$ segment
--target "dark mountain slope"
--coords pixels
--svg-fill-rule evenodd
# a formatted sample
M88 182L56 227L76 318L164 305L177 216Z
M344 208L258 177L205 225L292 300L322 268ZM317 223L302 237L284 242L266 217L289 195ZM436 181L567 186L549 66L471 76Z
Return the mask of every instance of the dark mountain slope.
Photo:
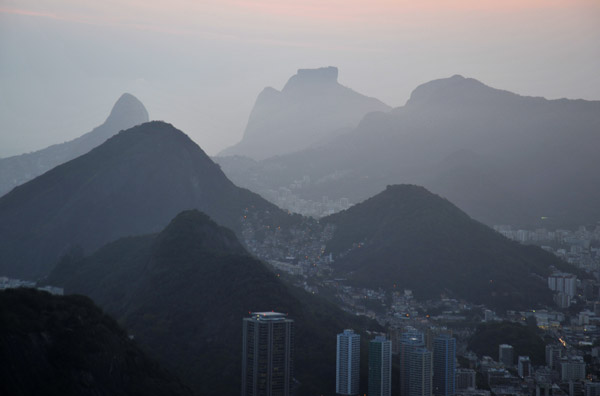
M157 363L146 356L117 324L114 320L106 315L84 296L55 296L31 289L10 289L0 292L0 357L3 364L0 374L0 394L16 396L25 395L72 395L76 396L125 395L192 395L191 391L180 383L177 378L160 367Z
M290 184L306 175L312 180L293 192L301 197L320 201L323 195L334 199L344 197L356 202L366 199L389 184L410 183L421 185L449 199L475 218L488 224L538 225L542 216L547 218L545 226L568 227L595 222L600 219L600 173L594 171L600 166L597 149L600 145L600 101L568 100L547 100L543 98L527 97L489 87L474 79L455 76L423 84L416 88L406 105L387 113L368 113L355 129L322 146L240 167L240 162L224 158L219 160L228 176L236 183L260 193Z
M345 211L326 217L322 221L336 225L336 232L326 248L337 256L336 268L339 273L346 275L357 284L389 289L394 287L412 289L418 298L436 298L443 294L501 309L514 309L537 306L552 303L550 291L544 278L550 273L550 266L566 269L567 265L552 255L536 247L526 247L510 241L486 226L473 220L448 201L433 194L421 187L409 185L388 186L385 191Z
M338 69L333 67L315 69L300 69L296 75L292 76L281 91L266 87L258 97L249 118L242 141L220 153L221 156L241 155L256 159L261 159L293 152L324 142L355 127L364 115L373 111L390 111L388 106L376 99L367 97L337 83Z
M287 313L295 320L296 342L295 376L301 383L300 394L332 394L334 390L335 366L335 335L343 328L365 329L365 323L334 306L303 291L287 287L262 263L246 253L231 231L217 225L205 215L196 211L180 213L160 234L120 240L104 247L91 256L80 260L65 259L48 279L49 283L65 286L66 292L85 293L121 320L143 346L162 362L175 371L201 395L239 395L240 385L242 334L242 319L251 311L278 311Z
M16 186L24 183L38 176L60 164L64 163L88 152L99 145L118 132L149 121L148 113L142 103L132 95L126 93L121 96L115 104L109 116L104 123L91 131L73 140L64 143L53 145L47 148L34 152L6 158L0 159L0 197Z
M121 132L87 154L57 167L0 198L0 273L23 278L32 278L47 275L59 256L75 246L80 246L88 253L104 244L119 237L160 231L180 210L198 208L213 216L218 222L238 231L244 211L258 211L266 221L287 221L291 217L257 195L232 184L202 150L182 132L163 122L151 122Z

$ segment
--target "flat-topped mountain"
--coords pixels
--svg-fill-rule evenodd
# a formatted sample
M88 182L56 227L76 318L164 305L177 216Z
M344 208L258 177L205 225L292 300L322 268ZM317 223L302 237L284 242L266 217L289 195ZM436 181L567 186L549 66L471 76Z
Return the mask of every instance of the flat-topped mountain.
M46 282L64 287L66 293L80 293L88 295L102 307L119 319L149 353L176 373L200 395L234 395L240 392L242 333L242 320L251 311L274 311L286 313L295 321L294 377L298 380L298 394L333 394L335 377L335 334L345 328L366 329L366 323L353 315L342 312L339 308L299 289L288 287L261 262L248 254L238 241L232 231L218 225L207 216L197 211L185 211L176 216L163 231L158 234L120 239L101 248L91 256L83 258L65 257Z
M506 238L484 225L472 219L451 203L419 186L409 185L394 185L375 196L346 210L324 218L322 222L335 224L336 230L326 249L336 255L335 269L342 276L346 276L354 283L363 287L391 289L412 289L418 299L439 298L441 294L500 309L515 309L552 304L551 293L547 286L546 278L551 272L551 266L567 271L568 264L537 247L521 245Z
M118 132L149 121L148 113L143 104L131 94L125 93L116 102L109 116L104 123L91 131L73 140L63 143L54 145L38 151L6 158L0 159L0 197L16 186L24 183L59 165L88 152L93 148L99 145Z
M162 122L149 122L119 133L88 153L58 167L0 197L0 274L28 279L47 275L60 255L78 245L88 253L108 242L124 236L158 232L180 211L194 208L203 210L220 223L238 231L245 213L256 212L267 222L288 219L289 215L255 194L237 187L227 179L218 166L186 135L169 124Z
M281 91L266 87L259 95L249 118L242 140L235 145L221 152L219 156L238 155L245 156L255 159L262 159L301 150L328 140L355 127L364 115L373 111L387 111L391 109L379 100L362 95L338 83L338 69L334 67L315 69L299 69L296 75L292 76Z
M324 195L330 199L347 198L352 202L359 202L378 192L388 184L411 183L421 185L447 198L476 219L489 224L510 224L523 226L570 227L600 221L600 173L595 171L600 165L597 149L600 145L600 101L568 100L547 100L543 98L521 96L510 92L492 88L474 79L455 76L449 78L431 81L416 88L405 106L386 112L367 113L356 129L318 147L249 164L225 158L218 159L227 175L236 183L262 194L280 187L288 187L298 180L310 180L292 191L301 198L320 201Z
M63 395L67 396L162 395L192 395L191 390L182 384L177 377L160 366L157 362L146 355L117 323L114 319L103 313L89 298L82 296L57 296L32 289L10 289L0 291L0 357L4 365L0 373L0 394L5 395Z

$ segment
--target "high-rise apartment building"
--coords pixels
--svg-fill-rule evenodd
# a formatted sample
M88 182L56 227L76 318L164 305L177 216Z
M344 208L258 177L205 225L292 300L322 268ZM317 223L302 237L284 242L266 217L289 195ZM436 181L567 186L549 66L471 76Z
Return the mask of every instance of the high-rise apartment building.
M573 297L577 295L577 278L574 274L562 273L558 272L553 274L548 277L548 285L551 290L564 293L569 296Z
M399 326L397 327L393 327L392 325L392 327L388 329L388 333L387 337L392 343L392 353L395 355L400 353L400 349L402 333L403 333L403 328ZM599 311L600 313L600 309L599 307Z
M500 345L499 346L499 357L498 361L502 363L507 367L512 367L514 364L514 351L512 346L507 344L502 344Z
M560 369L561 379L563 382L574 381L580 381L585 379L586 371L586 364L581 356L572 356L568 357L562 357L560 360Z
M430 351L423 347L418 347L410 351L409 356L409 383L408 396L432 396L432 355Z
M378 336L369 342L368 371L368 396L391 396L392 366L392 342L384 336Z
M476 389L476 374L475 370L471 369L463 368L457 368L456 371L456 389L464 390L467 389Z
M402 333L400 341L400 352L399 354L400 366L399 387L401 396L410 396L410 380L411 376L410 367L410 358L412 351L425 346L424 337L422 333L413 328Z
M456 356L456 339L446 334L442 334L434 338L433 343L433 395L438 396L452 396L455 394Z
M242 387L241 396L290 396L293 382L294 329L293 320L289 319L285 314L273 312L253 312L250 317L243 319Z
M425 345L428 350L433 351L434 345L434 339L439 336L444 335L446 335L452 337L452 331L451 329L443 328L431 328L431 327L426 330L424 335L425 337Z
M355 395L359 394L360 360L360 335L353 332L353 330L348 329L337 335L336 373L336 393L342 395Z
M585 393L584 391L585 396L600 396L600 382L586 382L585 385Z
M519 356L518 359L518 375L522 378L530 377L532 373L531 372L531 362L529 356Z
M560 359L563 355L563 347L559 345L549 344L545 347L546 362L546 366L557 371L560 367Z

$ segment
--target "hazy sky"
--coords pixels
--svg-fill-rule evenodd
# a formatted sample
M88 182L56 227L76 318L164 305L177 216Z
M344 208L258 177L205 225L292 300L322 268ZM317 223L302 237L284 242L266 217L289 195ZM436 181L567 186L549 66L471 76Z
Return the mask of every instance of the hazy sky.
M199 0L0 0L0 157L22 153L71 139L102 123L120 94L130 91L146 105L151 118L166 120L188 134L211 155L239 140L257 94L267 85L280 89L297 69L334 65L340 69L339 83L395 106L403 105L417 84L456 74L472 77L494 87L536 97L600 99L600 1L594 0L267 0L258 1L234 0L203 1Z

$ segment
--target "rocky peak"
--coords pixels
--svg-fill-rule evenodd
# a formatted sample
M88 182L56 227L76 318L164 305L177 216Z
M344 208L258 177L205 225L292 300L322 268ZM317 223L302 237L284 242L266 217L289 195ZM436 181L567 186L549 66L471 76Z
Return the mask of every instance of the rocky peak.
M299 86L305 86L309 84L337 84L338 72L337 67L330 66L314 69L299 69L296 75L292 76L283 89L285 92L285 90Z
M125 127L129 127L149 121L149 116L147 111L143 104L134 96L128 93L124 93L117 101L113 107L109 116L106 121L108 123L122 122L125 120L131 120L131 123Z

